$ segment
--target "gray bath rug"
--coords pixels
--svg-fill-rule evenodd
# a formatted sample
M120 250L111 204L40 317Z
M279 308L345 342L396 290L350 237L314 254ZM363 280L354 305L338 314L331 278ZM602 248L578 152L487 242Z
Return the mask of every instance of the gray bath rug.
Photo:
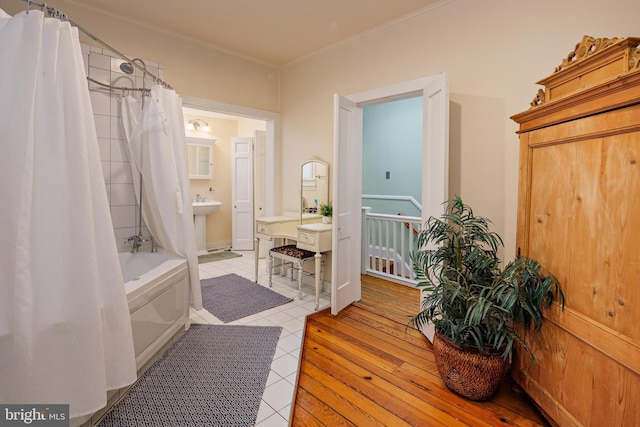
M125 426L129 427L156 426L254 426L273 357L282 327L276 327L194 324L134 385L123 399L104 417L99 426L104 427Z
M216 251L218 252L213 252L206 254L198 256L198 262L199 264L217 261L230 259L243 256L231 251Z
M231 322L292 301L293 300L252 281L232 273L227 275L201 280L203 307L224 323Z

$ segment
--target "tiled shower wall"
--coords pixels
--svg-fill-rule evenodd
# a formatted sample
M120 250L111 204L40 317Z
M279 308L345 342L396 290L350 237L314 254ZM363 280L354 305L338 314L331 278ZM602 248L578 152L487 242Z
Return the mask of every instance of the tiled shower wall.
M125 244L124 239L138 233L138 209L135 196L133 180L140 177L132 175L121 118L121 102L124 91L105 89L94 83L89 82L90 96L94 114L103 172L113 223L115 238L119 251L130 250L131 244ZM134 74L128 76L118 68L123 61L110 51L82 44L83 57L88 76L103 83L121 87L143 87L142 71L136 69ZM161 78L163 74L163 66L145 60L146 70ZM149 232L143 224L142 232L144 236L148 236ZM146 88L152 85L151 79L146 78ZM132 96L140 97L139 92L129 92ZM150 244L146 243L143 250Z

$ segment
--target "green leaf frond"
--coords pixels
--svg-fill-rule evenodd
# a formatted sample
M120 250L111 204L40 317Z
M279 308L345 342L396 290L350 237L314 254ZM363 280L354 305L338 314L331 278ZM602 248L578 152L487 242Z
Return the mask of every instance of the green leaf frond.
M422 291L421 311L409 321L408 326L420 329L426 324L432 323L440 333L460 345L473 347L482 352L497 352L506 358L510 353L514 343L518 343L534 358L532 351L516 332L515 325L522 325L527 329L539 330L543 323L543 309L551 306L556 298L564 309L565 297L558 281L553 275L545 271L538 261L525 257L519 257L502 268L498 253L503 244L501 237L490 229L492 224L490 220L475 216L471 208L458 197L446 202L445 213L439 218L430 217L417 237L418 249L411 256L418 288Z

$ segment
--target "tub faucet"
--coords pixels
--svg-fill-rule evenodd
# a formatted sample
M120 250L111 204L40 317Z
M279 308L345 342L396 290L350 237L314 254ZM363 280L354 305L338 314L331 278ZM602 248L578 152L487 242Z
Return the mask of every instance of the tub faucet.
M130 253L137 253L139 248L142 244L144 241L144 239L141 234L137 234L139 235L134 235L130 236L126 239L124 243L128 243L132 242L133 244Z
M156 244L152 235L146 238L140 234L136 234L138 235L133 235L127 238L124 243L128 243L133 242L132 248L130 253L137 253L141 245L147 241L151 241L152 249L151 247L151 252L157 252Z

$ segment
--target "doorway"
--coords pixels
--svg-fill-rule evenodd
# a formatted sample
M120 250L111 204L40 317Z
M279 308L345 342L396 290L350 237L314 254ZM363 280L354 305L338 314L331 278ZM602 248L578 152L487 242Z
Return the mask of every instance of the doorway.
M410 257L417 245L418 231L421 226L422 188L423 100L421 94L408 97L363 105L362 233L362 251L364 259L361 274L370 275L413 288L416 283L413 279L413 264Z
M448 198L448 152L449 108L448 75L445 73L346 96L334 95L334 175L333 179L334 223L332 233L332 276L331 310L334 315L349 304L360 299L361 291L360 277L362 257L361 226L361 206L362 188L361 181L349 179L354 176L362 176L362 106L371 103L377 103L382 101L408 97L414 94L423 96L422 211L422 223L431 216L439 217L443 210L442 202Z
M259 191L253 199L251 208L255 217L274 214L275 206L279 205L279 193L275 190L279 185L275 172L279 167L275 150L275 139L276 131L279 125L279 114L267 111L255 109L188 96L182 96L183 106L186 111L195 112L210 117L214 117L238 122L237 126L239 134L250 136L260 144L260 151L254 160L262 162L258 166L255 161L251 162L251 175L260 181L245 182L241 185L250 185L249 192ZM254 224L237 226L237 218L243 219L247 215L236 215L233 206L232 194L236 184L232 168L231 138L239 135L228 135L225 156L229 157L228 164L224 164L225 172L224 190L218 188L214 172L214 181L204 189L204 195L213 199L217 199L224 195L223 207L219 213L224 213L217 218L212 218L208 220L215 223L216 233L224 233L225 239L220 242L212 242L218 248L227 248L232 247L237 233L240 232L239 241L253 242ZM245 245L238 250L253 249L252 245ZM212 134L216 135L216 128L211 128ZM251 122L258 122L262 125L257 126ZM204 184L195 182L200 188ZM247 206L242 206L246 213ZM226 201L227 208L223 209ZM221 185L224 180L219 180Z

